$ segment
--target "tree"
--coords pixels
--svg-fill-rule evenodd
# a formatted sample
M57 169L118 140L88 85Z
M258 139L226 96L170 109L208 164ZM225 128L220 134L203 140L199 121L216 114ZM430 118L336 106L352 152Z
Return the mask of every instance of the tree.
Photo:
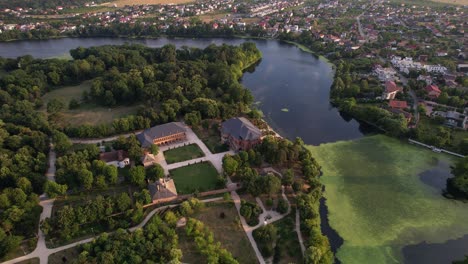
M47 181L45 188L45 191L48 197L52 198L56 198L54 197L65 195L68 188L68 186L64 184L64 185L59 184L53 181Z
M156 156L159 152L159 147L155 144L151 144L150 149L151 153Z
M92 172L86 169L81 169L83 170L78 171L78 181L79 181L81 186L86 190L90 190L92 188L94 180Z
M16 183L17 187L19 187L24 193L28 194L32 192L32 186L30 181L25 177L19 177Z
M132 201L128 194L124 192L117 197L116 201L116 205L119 211L119 212L123 212L130 208L132 203Z
M153 181L153 182L159 179L164 177L164 171L163 167L159 164L158 163L148 169L146 176L149 180Z
M56 130L57 131L54 131L52 136L52 140L54 143L54 149L60 154L64 154L72 147L72 143L69 139L65 134L61 132Z
M172 211L168 211L165 215L164 218L165 222L171 227L175 228L178 220L177 216Z
M230 155L225 155L223 158L223 169L226 175L231 176L236 173L239 165L237 161Z
M127 181L131 183L132 184L142 187L146 186L145 185L146 172L144 167L142 166L134 166L136 167L132 167L129 171L129 175Z
M201 120L201 116L199 111L193 111L189 113L187 113L184 117L185 123L193 127L198 127L200 124Z
M292 169L289 169L284 172L286 173L283 173L282 182L283 185L287 185L288 186L292 184L294 180L294 174Z
M465 158L458 160L452 168L451 171L454 177L447 179L447 191L454 196L458 198L462 198L467 199L468 197L468 155Z
M63 102L58 99L54 98L47 103L47 112L51 114L60 112L60 111L64 109L65 106Z
M270 257L273 255L274 249L274 245L276 244L277 236L277 228L273 225L269 224L271 225L266 225L259 228L253 231L253 236L258 244L259 249L263 256L266 257Z
M262 193L265 193L270 195L270 196L277 193L281 190L281 181L279 178L272 174L268 174L268 175L262 177L262 185L261 189Z
M106 165L103 169L103 175L104 175L107 182L112 185L112 184L116 184L118 179L118 172L117 167L109 165Z

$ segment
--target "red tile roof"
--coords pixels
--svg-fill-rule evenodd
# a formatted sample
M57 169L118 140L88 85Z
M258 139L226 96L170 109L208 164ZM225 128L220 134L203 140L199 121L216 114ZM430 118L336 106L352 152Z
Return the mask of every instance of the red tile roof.
M128 156L127 152L122 150L117 150L119 151L114 151L110 152L100 153L99 158L101 160L105 162L120 161L125 160L123 159L128 158Z
M389 106L392 108L398 108L403 109L408 107L407 103L406 101L394 100L390 100L389 102Z
M433 92L441 93L440 88L439 90L438 86L434 85L429 85L427 86L426 86L425 90L428 92L434 91Z
M399 91L402 89L400 88L396 85L394 81L387 81L385 84L385 90L388 94L389 93L397 91Z

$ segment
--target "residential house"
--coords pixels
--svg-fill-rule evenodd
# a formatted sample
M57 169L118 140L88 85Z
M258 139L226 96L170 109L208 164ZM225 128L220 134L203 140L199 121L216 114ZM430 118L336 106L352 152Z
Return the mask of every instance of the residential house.
M437 85L427 85L425 89L428 94L429 98L434 99L438 98L440 96L441 92Z
M399 109L403 110L409 107L408 106L408 105L406 101L396 100L390 100L389 103L389 107L393 109Z
M184 125L180 122L173 122L165 124L156 126L145 130L136 136L140 143L143 148L149 148L152 144L161 145L171 144L172 143L181 141L186 139L186 129Z
M410 123L413 117L413 115L411 113L404 111L400 109L395 109L391 108L390 110L389 108L389 111L397 115L398 115L402 114L405 118L406 119L408 124Z
M425 85L431 85L432 83L432 77L428 75L419 75L417 79L419 81L423 81L427 84Z
M444 124L448 126L461 128L467 131L468 127L468 108L465 108L465 110L463 114L456 111L445 111L447 112L441 111L436 111L432 112L431 116L440 116L444 118L446 120Z
M385 100L393 100L398 92L402 91L402 88L398 87L395 83L394 81L387 81L385 84L385 89L382 95L382 99Z
M232 119L227 120L221 124L221 140L226 143L234 150L247 150L253 147L261 142L262 132L247 119L243 117L230 118Z
M111 165L116 167L123 168L131 163L128 157L128 153L126 151L120 150L116 150L118 151L114 151L102 153L99 154L99 159L105 162L107 165Z

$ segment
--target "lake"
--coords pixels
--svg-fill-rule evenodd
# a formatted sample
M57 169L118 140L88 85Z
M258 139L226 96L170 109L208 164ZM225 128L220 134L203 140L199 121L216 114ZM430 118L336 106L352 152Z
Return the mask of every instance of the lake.
M302 51L295 46L277 41L259 40L248 40L255 43L262 53L263 58L253 71L246 71L242 79L242 84L251 90L259 109L264 113L266 121L281 135L290 139L301 137L306 144L317 145L323 143L354 139L362 137L363 133L358 122L353 119L344 119L337 110L329 104L329 92L333 79L333 72L331 65L311 54ZM138 43L153 47L160 47L166 44L173 44L178 47L187 46L203 48L211 44L223 44L238 45L247 40L239 39L171 39L166 38L137 40L120 38L65 38L61 39L0 43L0 56L14 58L28 54L38 58L63 57L67 55L69 50L80 46L86 47L113 44Z

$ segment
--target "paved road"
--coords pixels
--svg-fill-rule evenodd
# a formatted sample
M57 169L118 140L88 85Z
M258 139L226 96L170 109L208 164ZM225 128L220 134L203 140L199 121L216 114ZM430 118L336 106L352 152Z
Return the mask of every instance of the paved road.
M53 148L53 146L51 143L49 154L49 166L46 173L47 179L50 181L54 181L55 183L55 179L56 167L55 165L56 161L56 154Z
M117 139L119 136L128 137L132 135L136 135L142 132L140 131L142 130L138 131L137 131L130 133L119 135L103 138L94 138L88 139L82 138L84 139L78 138L74 138L70 139L71 142L75 144L94 144L101 143L104 141L108 142L109 141L113 141Z

